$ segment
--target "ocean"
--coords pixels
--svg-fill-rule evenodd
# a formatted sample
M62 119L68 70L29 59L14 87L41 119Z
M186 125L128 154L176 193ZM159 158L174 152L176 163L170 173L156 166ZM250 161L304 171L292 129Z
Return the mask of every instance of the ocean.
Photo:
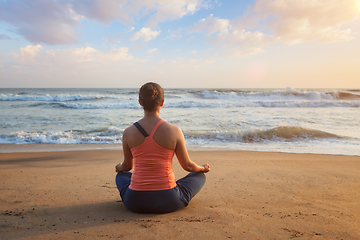
M360 156L360 89L297 89L288 88L284 89L165 89L165 103L160 116L171 123L178 125L183 131L188 146L196 146L202 149L224 149L278 152L353 155ZM142 117L143 111L138 102L138 89L19 89L0 89L0 144L38 144L42 143L53 144L121 144L123 130Z

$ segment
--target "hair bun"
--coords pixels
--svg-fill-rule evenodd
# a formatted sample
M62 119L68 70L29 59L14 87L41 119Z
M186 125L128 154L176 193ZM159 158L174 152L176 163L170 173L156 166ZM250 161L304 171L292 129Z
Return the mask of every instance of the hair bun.
M158 93L157 89L155 88L151 89L153 90L152 94L151 99L155 99L157 97Z

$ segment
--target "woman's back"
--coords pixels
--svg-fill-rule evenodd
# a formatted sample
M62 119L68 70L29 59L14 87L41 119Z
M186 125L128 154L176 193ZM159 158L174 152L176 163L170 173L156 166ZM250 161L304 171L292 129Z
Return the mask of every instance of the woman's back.
M131 148L131 152L134 158L134 170L131 183L129 188L133 190L144 191L148 191L165 190L173 188L176 186L174 174L172 170L172 160L174 155L174 151L163 147L154 140L154 136L160 126L166 123L164 120L160 119L153 128L149 134L147 132L140 124L136 125L137 130L142 133L144 140L141 144Z
M174 125L167 122L163 122L158 128L154 134L154 141L162 147L171 150L175 150L178 138L178 127ZM145 138L139 130L133 125L125 130L124 134L124 138L126 138L128 146L131 149L142 144L144 142ZM138 121L142 128L150 135L150 134L155 126L162 118L155 118L153 119L142 119Z

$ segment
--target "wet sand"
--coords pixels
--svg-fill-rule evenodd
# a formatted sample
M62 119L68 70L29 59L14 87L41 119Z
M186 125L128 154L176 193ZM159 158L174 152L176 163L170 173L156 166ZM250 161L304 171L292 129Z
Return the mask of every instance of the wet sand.
M185 209L172 213L159 215L151 214L138 214L128 211L122 203L114 182L115 175L114 166L123 159L121 150L84 150L79 151L35 152L0 153L0 171L1 185L0 204L1 208L0 239L167 239L289 239L299 237L305 239L360 239L360 157L304 154L270 153L242 151L190 151L191 159L200 164L209 163L212 171L207 174L207 182L202 190ZM186 175L174 157L174 171L177 179Z

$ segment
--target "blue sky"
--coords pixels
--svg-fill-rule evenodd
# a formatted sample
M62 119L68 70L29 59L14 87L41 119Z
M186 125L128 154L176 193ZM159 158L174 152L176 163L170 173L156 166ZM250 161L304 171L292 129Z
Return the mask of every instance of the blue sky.
M360 71L358 65L360 53L359 29L360 25L360 0L248 0L237 1L185 0L177 1L155 0L138 0L134 1L120 0L0 0L0 87L137 87L148 81L155 81L166 87L208 87L243 88L255 87L336 88L360 88Z

